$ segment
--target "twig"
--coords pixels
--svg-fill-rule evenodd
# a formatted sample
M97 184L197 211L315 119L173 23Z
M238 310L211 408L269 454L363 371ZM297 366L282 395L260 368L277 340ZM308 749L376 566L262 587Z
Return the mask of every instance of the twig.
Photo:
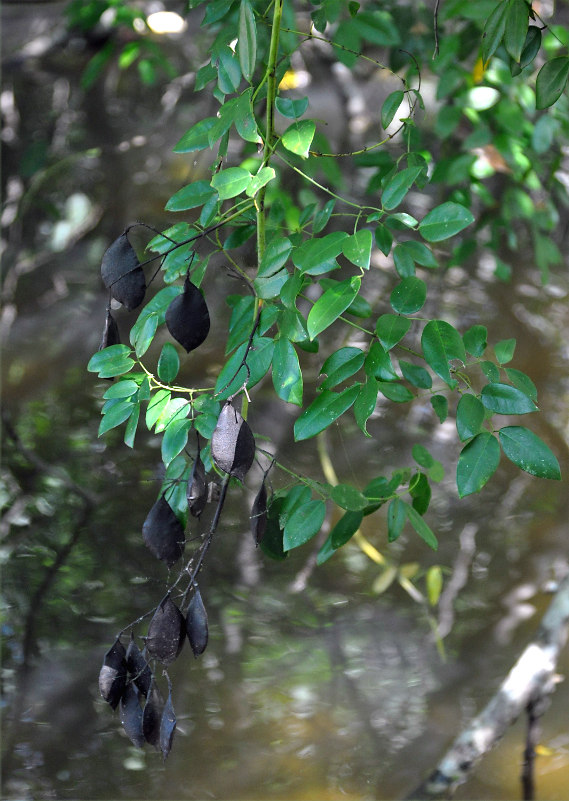
M532 714L537 716L543 713L557 682L556 665L561 652L567 641L569 632L569 575L561 584L542 620L535 638L526 648L496 693L484 709L458 737L433 773L407 798L414 799L431 799L449 797L467 778L477 763L498 741L524 710L532 706Z

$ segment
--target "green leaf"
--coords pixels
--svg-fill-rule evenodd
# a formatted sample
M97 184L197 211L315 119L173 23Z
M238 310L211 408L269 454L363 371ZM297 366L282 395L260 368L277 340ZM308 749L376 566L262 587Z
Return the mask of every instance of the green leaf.
M405 95L403 90L396 90L388 95L383 103L381 111L381 124L383 129L387 129L393 120L396 113L403 101Z
M358 530L363 518L361 511L347 511L334 526L330 533L329 538L333 549L335 550L345 545Z
M312 228L314 234L321 232L325 228L328 223L335 206L335 200L333 197L331 200L327 201L323 208L318 211L314 217Z
M425 282L414 276L403 279L400 283L395 286L390 295L390 302L393 310L401 314L411 314L415 313L421 309L426 301L427 289Z
M100 378L109 378L124 374L130 371L135 364L134 360L130 357L131 350L127 345L117 344L108 347L98 352L92 356L87 366L88 371L98 373Z
M374 234L375 241L378 247L387 257L390 253L393 241L393 237L390 231L383 224L379 224L376 228Z
M235 127L240 137L246 141L254 143L258 143L262 142L258 129L252 106L252 88L249 88L237 98L234 107L232 116Z
M455 235L474 222L474 218L471 212L463 206L457 203L449 201L442 204L431 210L423 219L419 225L418 229L424 239L430 242L438 242L449 238Z
M480 491L497 469L500 458L500 447L495 437L490 432L481 432L474 437L462 450L458 461L456 478L459 497L463 497Z
M347 232L339 231L328 234L323 237L313 238L305 242L293 251L292 259L294 264L301 271L314 276L337 268L336 258L342 251L344 241L348 236Z
M559 56L548 61L541 67L536 80L536 109L544 109L550 107L559 99L565 88L569 75L569 56Z
M135 349L137 357L140 358L144 355L150 346L155 336L159 321L158 313L151 312L147 317L143 312L139 317L136 323L131 330L130 335L131 343Z
M148 429L150 431L157 421L161 416L171 397L171 393L169 390L159 389L151 397L148 403L145 422Z
M305 113L309 105L309 101L307 97L291 99L293 98L278 97L275 102L276 108L280 114L288 118L297 119Z
M133 448L140 414L140 403L135 403L125 428L124 441L127 447Z
M387 398L392 401L398 403L403 403L408 402L414 399L414 396L406 386L395 382L387 382L379 381L378 384L379 391Z
M449 366L451 360L456 359L464 362L466 358L464 345L461 337L454 327L445 321L439 320L431 320L426 324L421 337L422 350L426 361L436 374L452 388L456 382L451 378Z
M247 356L246 362L250 372L241 364L247 347L246 341L237 349L222 369L217 378L215 389L215 393L219 400L224 400L237 391L247 381L247 388L251 388L259 382L267 373L270 368L273 354L274 342L272 338L254 337L253 346Z
M276 174L274 168L270 167L262 167L252 178L250 183L246 189L246 195L249 197L254 197L261 188L274 179Z
M367 430L367 421L375 409L379 390L377 381L372 377L368 377L367 382L360 387L358 396L354 404L354 415L358 426L367 437L371 436Z
M249 0L241 0L240 7L238 25L238 52L241 71L246 80L250 82L253 76L256 64L257 38L255 17Z
M494 345L494 350L498 363L501 365L508 363L513 357L516 345L516 338L510 338L512 339L502 340Z
M331 499L340 507L349 511L360 511L366 508L369 502L365 496L353 486L341 483L331 487L330 495Z
M166 210L175 212L189 210L201 206L209 200L214 195L214 191L208 182L201 180L188 185L177 191L168 201L165 207Z
M456 425L459 439L464 442L479 433L482 424L485 416L485 410L483 405L479 399L471 394L465 394L460 399L457 406L456 419Z
M446 397L442 395L436 395L431 398L431 405L435 413L439 419L440 423L444 423L448 415L448 401Z
M182 137L174 147L174 152L179 154L193 152L203 150L210 147L209 134L210 130L216 125L218 121L216 117L209 117L201 120L189 129Z
M502 0L495 8L490 15L487 20L484 27L482 42L482 55L483 63L486 64L498 47L503 37L506 24L506 18L508 10L508 0Z
M393 542L399 537L407 519L406 506L404 502L399 498L393 498L390 502L387 508L388 536L388 542Z
M480 362L480 367L482 371L486 377L490 382L498 382L500 379L500 370L493 362L487 361Z
M241 68L230 47L226 46L219 51L219 59L217 67L218 73L218 86L221 92L225 95L230 94L238 90L241 79Z
M272 360L272 371L273 383L278 396L287 402L297 405L302 405L303 389L303 380L298 358L295 348L288 339L280 337L275 343Z
M265 534L260 543L260 548L264 554L273 559L279 561L286 559L288 555L283 549L283 531L280 522L280 514L284 501L283 497L278 497L273 500L269 507Z
M381 343L386 350L393 348L408 332L412 324L411 320L400 316L389 314L385 314L380 316L377 322L375 330L378 337Z
M415 264L411 254L400 245L398 243L393 250L393 258L395 267L398 274L401 278L407 278L415 275Z
M330 326L350 305L358 293L361 285L361 279L356 276L341 282L327 290L323 294L316 302L310 311L307 318L307 328L311 341L321 332Z
M371 232L367 229L361 229L344 240L342 252L347 259L355 265L364 269L369 269L370 263L372 243L372 237Z
M561 480L561 473L558 461L547 445L535 434L527 428L519 426L503 427L499 432L500 443L507 458L524 471L537 477L557 480Z
M180 365L180 360L176 348L170 343L165 343L162 348L157 367L159 379L166 383L171 383L176 377L179 371Z
M352 406L358 396L360 385L357 384L338 393L326 390L319 394L294 423L294 433L295 441L300 441L313 437L328 427Z
M284 147L291 152L304 158L308 158L311 144L315 134L316 127L314 121L310 120L303 120L292 123L282 136L281 141Z
M285 552L304 544L319 532L325 519L326 509L325 503L321 500L313 500L298 507L288 519L284 528L283 547Z
M390 355L379 342L373 342L370 347L365 362L365 371L368 376L384 381L398 381L399 377L394 368Z
M409 254L412 259L417 263L428 268L438 268L438 263L431 249L423 243L412 240L408 240L399 244L398 247Z
M474 325L463 334L463 342L466 350L472 355L476 357L481 357L487 346L487 327L480 325Z
M166 427L162 441L161 451L162 459L166 467L170 464L175 457L183 451L187 443L189 431L192 426L192 420L188 419L175 419L171 424Z
M506 375L512 384L537 403L537 388L531 379L523 372L513 368L505 368Z
M410 363L400 359L398 363L404 378L412 385L420 389L430 389L432 386L432 378L428 371L424 367Z
M542 33L540 28L536 26L530 26L527 31L526 37L519 64L520 70L532 63L541 48L542 40Z
M137 382L131 379L122 379L115 383L104 393L103 398L106 400L116 398L125 398L132 397L138 390L139 386Z
M411 479L409 492L412 499L412 506L420 515L424 515L429 506L431 497L431 488L427 477L424 473L419 472Z
M324 363L320 372L327 376L318 389L331 389L344 381L356 373L362 366L366 358L365 354L360 348L352 347L344 347L333 353Z
M162 433L173 421L187 418L191 410L191 406L189 400L179 397L175 397L168 400L155 424L155 433Z
M382 204L384 209L391 210L397 207L402 201L414 182L423 170L423 167L412 166L414 167L408 167L395 175L385 186L382 193Z
M481 400L485 407L491 411L500 414L522 414L531 413L537 411L537 407L533 401L521 390L514 386L498 382L494 382L483 387L481 394Z
M370 11L368 12L360 12L352 20L353 24L360 35L365 39L373 44L389 47L400 45L400 39L398 29L391 15L385 11Z
M242 193L249 185L252 179L251 173L246 169L239 167L229 167L215 174L212 179L211 185L218 193L220 200L225 200L230 199Z
M126 421L130 416L133 410L137 406L130 400L125 400L117 399L106 402L113 404L103 416L99 426L98 437Z
M258 276L266 277L271 276L278 272L287 262L292 251L292 244L289 238L283 237L276 237L268 243L259 266Z
M525 41L529 22L529 7L525 0L508 0L509 4L506 18L506 22L504 34L504 45L506 50L515 62L519 62Z

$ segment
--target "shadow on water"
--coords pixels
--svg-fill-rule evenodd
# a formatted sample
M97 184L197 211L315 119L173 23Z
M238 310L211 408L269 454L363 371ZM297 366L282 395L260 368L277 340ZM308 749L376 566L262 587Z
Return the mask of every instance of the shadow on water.
M5 798L107 799L112 798L358 799L402 797L431 769L460 729L482 707L532 635L549 600L545 588L567 565L567 486L531 479L502 464L496 481L479 496L458 503L452 477L458 452L451 425L434 425L428 405L395 410L380 407L369 428L373 438L355 448L351 421L333 427L328 438L339 475L362 485L373 476L409 461L411 444L421 438L448 471L434 498L429 520L442 543L437 557L411 538L387 547L384 517L365 518L364 533L394 564L454 565L465 530L476 542L467 583L456 601L456 615L445 642L447 658L443 663L433 642L425 608L395 585L377 595L380 570L352 545L306 577L311 546L293 552L285 563L271 563L257 551L247 528L253 489L233 493L200 584L210 618L210 643L204 656L195 661L187 648L171 670L179 730L166 767L156 753L134 749L122 733L118 718L98 696L97 679L102 656L118 630L154 605L167 577L141 545L140 528L157 492L159 455L154 437L140 432L134 453L125 447L116 432L97 440L101 386L84 368L99 343L105 304L97 269L104 246L134 218L165 226L164 201L201 166L169 156L172 145L193 120L209 111L198 107L182 82L167 88L178 96L169 113L164 88L141 91L135 80L111 74L93 91L82 94L76 81L87 56L54 51L38 61L13 64L3 80L22 114L14 141L7 149L8 177L24 157L38 160L34 213L12 222L5 258L5 351L3 363L4 407L18 433L18 444L6 437L3 491L9 510L2 529L5 595L3 677L5 692L5 738L13 750L2 766ZM568 369L564 338L569 302L567 278L555 278L546 290L539 287L531 265L517 267L516 285L502 286L475 265L470 272L456 268L447 272L430 301L464 329L476 321L488 326L492 342L513 334L518 340L515 365L537 381L543 411L535 430L553 447L566 474ZM568 684L560 686L543 721L542 752L537 764L538 797L563 801L569 781ZM524 733L521 721L455 797L517 798ZM260 386L250 410L253 428L279 442L281 460L308 474L320 474L313 449L291 443L292 416ZM188 361L188 381L211 381L223 359L223 343L214 330L204 347ZM61 148L57 169L40 159L41 142L52 147L58 131L47 130L40 115L58 101ZM228 278L221 269L208 273L206 287L213 320L228 318L222 301ZM73 546L36 607L29 602L52 568L55 553L71 541ZM11 716L23 663L27 671L15 721ZM87 502L70 487L69 478L96 496ZM9 26L28 18L11 9L4 22ZM117 313L125 334L133 317ZM50 203L60 208L57 223L46 209ZM567 653L559 672L569 671ZM152 116L161 107L162 122Z

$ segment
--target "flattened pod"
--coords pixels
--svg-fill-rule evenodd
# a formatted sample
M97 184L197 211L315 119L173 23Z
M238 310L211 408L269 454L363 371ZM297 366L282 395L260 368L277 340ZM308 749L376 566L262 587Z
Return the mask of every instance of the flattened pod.
M254 501L251 513L251 531L257 547L262 540L266 532L268 516L267 507L267 494L265 482L264 480Z
M152 677L152 672L144 656L136 644L132 635L126 653L126 664L130 679L133 681L137 688L143 695L147 696L149 690Z
M188 508L192 515L199 518L207 502L208 494L208 489L205 477L205 469L198 452L187 486L187 496Z
M99 349L100 350L112 345L121 344L120 336L118 326L109 309L107 308L105 325Z
M233 406L229 400L223 406L211 439L211 454L218 468L242 481L253 462L255 454L255 441L251 430L248 424Z
M120 716L124 731L134 745L139 748L143 747L145 739L143 731L143 710L139 702L139 691L134 683L127 683L121 698L120 705Z
M193 653L196 658L204 652L208 642L208 622L207 613L198 587L196 585L195 590L189 605L186 620L186 628L188 637Z
M176 718L172 702L170 688L161 718L159 742L164 761L170 753L176 726Z
M168 330L172 336L188 353L201 345L208 335L210 327L210 319L208 309L201 291L192 283L187 274L183 292L170 303L166 312L165 319Z
M142 529L144 542L152 553L159 559L166 562L169 568L182 556L185 543L184 528L164 497L160 496L149 512Z
M157 609L151 621L148 631L146 642L147 651L150 657L158 659L162 664L168 664L174 661L181 651L185 637L185 621L182 614L170 597L166 596Z
M99 676L99 687L100 693L104 700L108 702L111 707L115 710L119 702L126 684L127 672L125 657L127 652L118 638L104 656L103 663Z
M104 253L101 265L101 274L103 282L113 298L124 305L127 310L133 310L141 304L145 296L146 286L144 273L135 252L131 245L125 232L114 241Z
M164 707L164 703L163 698L153 678L148 696L144 707L142 724L144 737L147 742L157 748L160 746L160 732L161 720Z

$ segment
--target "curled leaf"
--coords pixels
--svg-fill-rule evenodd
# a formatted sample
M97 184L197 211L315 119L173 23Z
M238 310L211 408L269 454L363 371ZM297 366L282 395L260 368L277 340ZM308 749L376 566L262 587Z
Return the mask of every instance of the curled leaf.
M151 552L160 560L165 561L169 568L183 555L185 540L183 527L168 503L162 494L153 506L147 516L142 529L144 542Z
M153 678L144 708L142 721L144 740L159 749L160 744L160 730L162 715L164 707L164 701L161 693Z
M144 273L134 250L131 245L125 232L114 241L104 253L101 265L101 274L103 282L113 298L124 305L126 309L130 311L138 307L143 301L146 289L146 285Z
M100 693L104 700L108 702L111 707L115 710L119 702L126 684L127 673L126 664L126 650L118 638L110 649L105 653L102 666L99 675L99 687Z
M187 496L188 508L192 515L199 518L205 507L208 497L208 487L206 482L205 471L203 463L198 452L193 467L187 486Z
M248 424L228 400L223 406L211 439L211 455L218 468L242 481L253 462L255 454L255 441L251 430Z
M264 479L252 506L251 517L251 531L257 547L264 537L266 531L268 518L267 503L267 493Z
M193 653L196 658L204 652L208 642L208 622L207 613L198 587L196 585L195 590L189 605L186 620L186 628L187 634Z
M136 747L142 748L145 741L143 730L143 710L139 701L139 691L135 684L129 682L126 685L120 700L120 717L123 728L127 736Z
M117 323L111 313L110 309L107 309L105 324L99 350L101 350L112 345L121 344L120 335Z
M170 303L166 312L165 319L168 330L172 336L188 353L201 345L208 335L210 327L210 319L208 309L202 293L190 280L188 274L185 281L183 292Z
M161 718L159 740L160 748L165 761L170 752L176 726L176 718L171 697L171 688L169 688L168 697L165 704Z
M152 678L152 672L145 657L136 644L132 635L131 640L126 651L126 662L129 678L133 681L137 688L143 695L147 696Z
M170 597L166 596L156 610L149 627L146 642L147 651L150 657L158 659L162 664L168 664L174 661L181 651L185 637L185 621L182 614Z

